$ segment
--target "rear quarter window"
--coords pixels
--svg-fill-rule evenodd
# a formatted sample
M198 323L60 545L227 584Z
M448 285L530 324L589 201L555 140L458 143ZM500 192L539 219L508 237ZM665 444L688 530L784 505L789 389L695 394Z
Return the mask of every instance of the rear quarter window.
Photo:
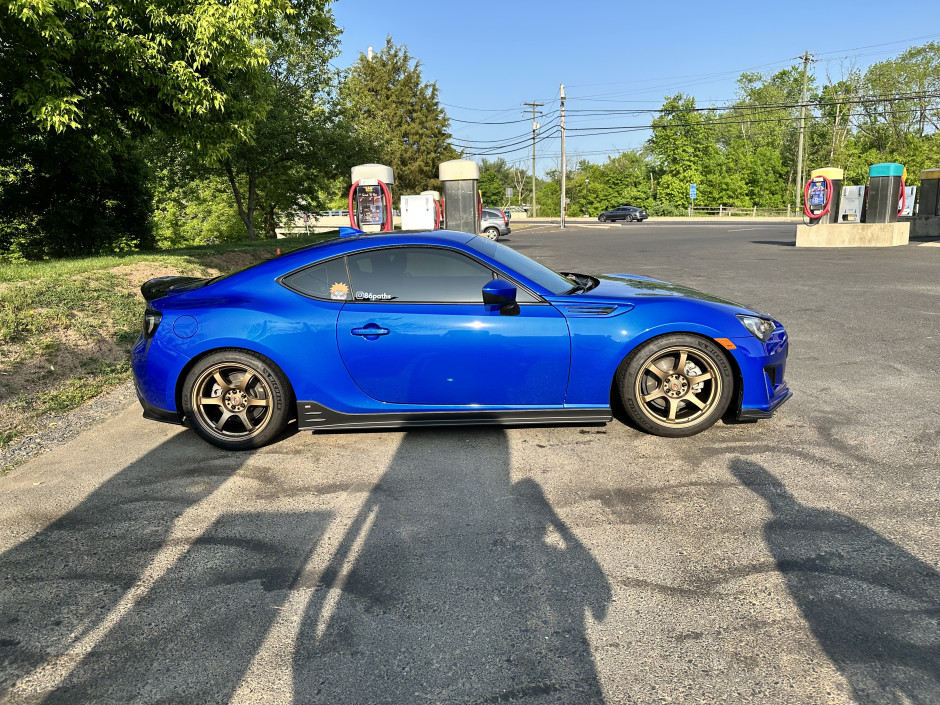
M281 283L288 288L298 293L315 298L338 301L345 301L351 299L348 277L344 258L340 257L332 260L307 267L282 277Z

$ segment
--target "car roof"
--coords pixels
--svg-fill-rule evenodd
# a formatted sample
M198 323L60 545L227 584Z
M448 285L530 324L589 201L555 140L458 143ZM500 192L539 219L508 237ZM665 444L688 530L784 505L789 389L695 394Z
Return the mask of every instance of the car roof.
M226 279L236 280L246 276L252 278L256 276L276 276L304 266L315 261L377 247L411 245L426 246L431 245L451 247L469 242L478 235L468 233L445 230L423 231L366 233L344 237L337 237L294 250L229 275Z

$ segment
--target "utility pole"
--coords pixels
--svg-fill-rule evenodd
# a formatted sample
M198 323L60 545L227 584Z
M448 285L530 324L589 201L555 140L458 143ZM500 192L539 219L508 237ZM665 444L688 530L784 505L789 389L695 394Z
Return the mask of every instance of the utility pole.
M560 116L561 138L561 198L560 221L560 229L565 229L566 213L566 163L565 140L565 97L564 84L560 84Z
M530 107L532 111L532 194L531 213L530 217L535 217L536 213L536 168L535 164L536 156L536 133L540 125L534 120L537 116L537 108L541 107L545 104L532 101L523 104Z
M805 120L806 94L807 88L807 69L812 56L807 49L802 57L797 57L803 60L803 79L800 110L800 127L798 145L798 162L796 178L796 212L799 213L801 209L801 202L803 190L803 155Z

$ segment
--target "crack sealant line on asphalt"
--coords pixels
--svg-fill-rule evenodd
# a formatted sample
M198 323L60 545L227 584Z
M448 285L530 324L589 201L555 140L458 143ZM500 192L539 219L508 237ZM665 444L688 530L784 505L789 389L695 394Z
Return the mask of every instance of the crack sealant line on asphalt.
M344 541L372 495L371 489L364 493L361 502L350 505L351 489L345 492L335 508L337 515L333 520L327 533L317 545L297 580L304 587L291 590L257 652L230 700L230 705L256 705L260 703L294 703L292 666L295 646L310 603L325 572L338 557ZM316 628L316 642L320 641L327 628L338 603L349 574L355 564L369 534L378 512L378 505L374 505L358 531L352 546L343 558L336 579L329 587L318 616Z

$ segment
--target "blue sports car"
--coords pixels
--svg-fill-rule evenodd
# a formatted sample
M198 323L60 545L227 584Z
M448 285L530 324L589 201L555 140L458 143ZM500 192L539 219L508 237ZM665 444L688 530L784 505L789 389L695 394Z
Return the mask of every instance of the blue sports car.
M612 401L619 400L634 423L652 434L675 437L693 435L734 411L739 419L768 418L791 394L783 379L789 341L780 322L748 308L686 288L636 275L557 273L493 240L458 232L363 234L353 230L341 237L288 253L227 276L210 279L166 277L146 282L141 289L147 302L142 333L131 354L137 392L147 418L187 424L210 444L233 450L256 448L274 440L294 418L300 429L327 430L463 424L588 424L610 422Z

